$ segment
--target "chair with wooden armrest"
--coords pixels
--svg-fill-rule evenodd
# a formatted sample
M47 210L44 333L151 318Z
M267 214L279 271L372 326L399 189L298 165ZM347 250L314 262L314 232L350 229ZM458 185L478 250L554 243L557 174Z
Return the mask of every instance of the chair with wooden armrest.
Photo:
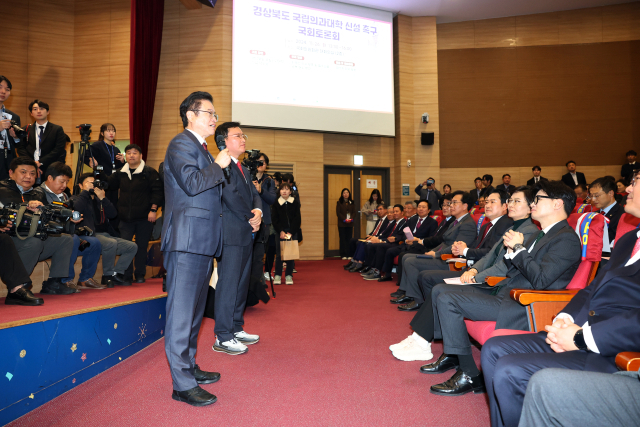
M465 267L466 269L466 262L461 262L455 261L457 262L448 263L450 271L462 271ZM442 256L441 254L441 259L446 262L446 261L455 257L451 254L443 254Z
M640 352L621 352L616 355L615 361L618 368L623 371L636 371L640 370Z

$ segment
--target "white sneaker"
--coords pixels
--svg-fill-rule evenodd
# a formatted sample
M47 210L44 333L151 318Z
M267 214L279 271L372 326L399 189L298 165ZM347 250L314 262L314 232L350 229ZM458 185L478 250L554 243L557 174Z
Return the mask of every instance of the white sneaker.
M241 332L234 333L236 340L245 345L250 345L259 342L260 337L257 335L253 334L249 334L244 331L239 331Z
M396 344L389 346L389 349L392 351L403 348L411 343L413 343L413 335L409 335L409 336L400 342Z
M271 277L270 278L269 272L264 272L263 277L264 275L265 281L270 281Z
M279 275L275 275L274 278L274 284L279 285L281 284L281 276Z
M286 283L286 285L293 285L293 280L292 276L287 276L285 277Z
M395 350L392 354L398 359L404 361L427 361L433 359L433 355L430 349L430 343L428 349L424 349L416 343L412 342L411 344L399 349Z
M344 260L347 260L347 257L343 257L340 259Z
M234 339L220 343L220 342L216 337L216 341L212 348L215 352L223 352L232 355L237 355L245 353L248 351L248 347Z

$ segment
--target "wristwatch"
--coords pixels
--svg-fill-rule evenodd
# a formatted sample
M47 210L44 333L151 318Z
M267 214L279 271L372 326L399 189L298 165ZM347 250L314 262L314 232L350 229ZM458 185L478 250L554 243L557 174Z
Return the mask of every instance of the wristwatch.
M519 244L514 245L513 250L515 252L519 251L520 249L524 249L524 246L522 244L518 243Z
M588 351L588 347L585 340L583 333L583 329L579 329L575 334L573 340L573 341L575 345L579 350L583 350Z

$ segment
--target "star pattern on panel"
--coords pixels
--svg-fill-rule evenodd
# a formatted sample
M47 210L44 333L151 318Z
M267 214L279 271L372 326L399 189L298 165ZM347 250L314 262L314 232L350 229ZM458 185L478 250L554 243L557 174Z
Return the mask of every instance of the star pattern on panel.
M86 353L83 353L81 359L83 362L87 359Z
M32 392L29 396L30 399L34 399L34 397L35 397L33 393Z
M77 349L77 344L75 343L73 343L70 349L71 349L72 352L75 352Z
M139 335L139 339L144 339L146 336L146 324L141 324L143 325L139 327L140 331L138 334Z

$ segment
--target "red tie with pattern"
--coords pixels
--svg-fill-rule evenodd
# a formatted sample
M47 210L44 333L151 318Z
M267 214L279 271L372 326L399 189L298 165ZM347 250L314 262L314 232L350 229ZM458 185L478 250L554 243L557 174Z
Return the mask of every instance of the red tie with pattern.
M207 151L208 151L207 143L206 142L202 144L202 145L206 152Z
M384 220L382 219L380 219L380 221L378 225L375 230L374 230L372 234L373 236L377 236L377 234Z
M413 232L415 233L421 226L423 221L423 219L419 219L419 220Z
M240 162L238 162L236 163L242 174L242 175L246 182L246 178L242 169Z
M485 230L482 238L476 249L480 247L486 236L491 228L492 228L493 224L493 223L490 222L486 228Z
M633 258L640 250L640 238L639 238L636 243L632 251L631 258Z

